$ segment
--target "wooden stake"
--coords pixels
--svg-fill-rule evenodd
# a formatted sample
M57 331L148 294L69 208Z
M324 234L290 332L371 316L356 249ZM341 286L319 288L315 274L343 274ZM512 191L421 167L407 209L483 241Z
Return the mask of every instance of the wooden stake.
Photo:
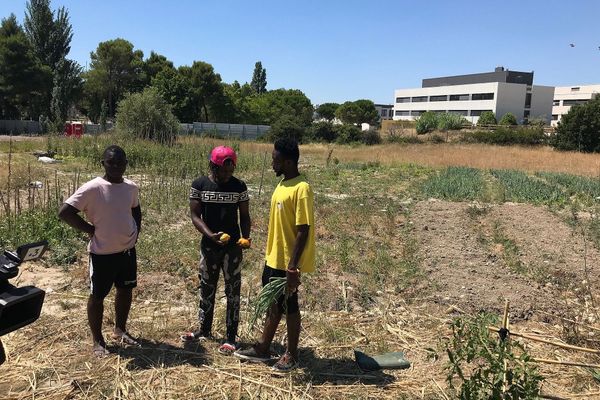
M596 364L590 364L577 362L563 361L546 359L536 358L532 358L533 361L540 363L555 364L569 366L573 366L586 367L600 369L600 365Z
M505 299L505 305L502 323L502 327L505 333L508 329L509 317L508 319L509 311L509 305L510 303L508 299ZM503 393L506 393L507 389L507 374L508 366L506 358L504 358L503 363ZM500 340L509 340L508 336L502 338L501 336Z
M546 339L540 338L526 334L512 331L511 330L510 335L527 339L547 344L552 345L566 349L586 352L594 354L600 354L600 350L571 345ZM497 332L501 329L491 326L487 328L491 331Z

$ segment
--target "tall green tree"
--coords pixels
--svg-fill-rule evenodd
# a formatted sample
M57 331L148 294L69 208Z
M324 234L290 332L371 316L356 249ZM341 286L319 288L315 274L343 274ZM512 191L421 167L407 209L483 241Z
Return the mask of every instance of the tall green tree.
M556 129L556 133L551 142L552 145L560 150L573 150L587 152L600 152L600 95L596 95L598 96L584 104L572 106L568 113L563 116Z
M42 99L52 75L50 69L42 65L35 56L34 51L23 30L17 22L15 15L11 14L8 18L2 20L0 26L0 117L7 119L32 118L36 119L43 107Z
M375 124L379 121L379 115L372 101L362 99L352 102L348 101L339 106L335 112L335 116L343 122L347 124L353 124L355 125L364 123Z
M73 34L67 9L61 7L55 12L51 11L50 0L29 0L26 5L26 12L24 25L26 34L33 48L34 53L41 63L52 71L52 76L47 78L48 82L44 85L43 98L43 114L51 115L55 126L61 126L67 116L66 112L74 102L79 92L81 84L81 68L76 62L67 59Z
M289 122L292 121L297 125L304 128L310 127L312 120L314 109L311 102L302 91L295 89L278 89L269 91L258 96L252 97L249 104L251 115L250 123L272 125L281 119L285 119Z
M50 8L50 0L29 0L26 5L26 12L24 25L26 34L32 45L35 53L42 63L53 68L68 55L73 34L71 25L69 19L68 11L63 7L59 8L55 15Z
M153 77L154 79L158 73L165 69L171 70L171 71L175 70L174 66L172 61L168 60L165 56L159 54L151 50L150 56L144 61L143 68L145 74L146 84L151 85Z
M190 87L190 96L193 109L198 111L201 118L204 122L217 121L221 115L221 108L224 101L223 88L220 75L214 71L213 65L200 61L195 61L191 67L180 67L180 72L189 79Z
M143 51L134 49L133 43L121 38L99 43L96 51L91 53L91 60L90 69L84 76L84 89L87 111L93 115L99 116L102 101L106 101L110 118L114 116L116 103L128 92L138 92L143 88L145 77L143 70Z
M159 94L167 103L171 105L173 114L177 117L179 121L190 123L197 119L198 113L193 109L190 88L190 82L187 75L175 69L162 68L151 81L152 87L156 88Z
M319 118L320 118L324 119L328 121L332 121L335 117L335 113L337 109L341 106L337 103L324 103L317 106L315 110Z
M255 67L253 73L252 79L250 85L256 94L261 94L266 92L267 82L266 73L266 69L262 67L262 63L259 61L255 63Z

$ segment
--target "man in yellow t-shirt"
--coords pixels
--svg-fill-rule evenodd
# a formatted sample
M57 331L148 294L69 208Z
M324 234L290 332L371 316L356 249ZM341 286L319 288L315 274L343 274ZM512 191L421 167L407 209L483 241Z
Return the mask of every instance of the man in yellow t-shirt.
M311 187L298 170L299 149L297 142L290 139L280 139L275 142L272 154L272 167L277 176L284 176L272 194L265 262L262 279L263 286L269 283L270 279L276 277L286 277L290 295L286 298L282 295L268 312L261 339L251 348L234 353L243 360L264 362L270 360L270 346L282 316L285 312L288 335L287 351L272 367L279 371L290 371L298 366L298 346L301 321L298 302L298 289L301 273L309 273L315 271L315 252L313 194Z

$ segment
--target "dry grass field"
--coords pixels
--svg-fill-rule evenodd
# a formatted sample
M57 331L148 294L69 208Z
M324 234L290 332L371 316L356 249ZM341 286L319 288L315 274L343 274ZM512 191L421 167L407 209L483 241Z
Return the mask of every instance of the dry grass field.
M224 295L217 304L215 339L184 347L177 338L197 323L197 268L199 237L188 218L187 191L193 177L206 171L207 151L218 141L186 138L172 150L137 142L122 143L132 161L127 174L140 184L145 228L138 244L139 280L130 319L130 331L141 338L142 348L126 348L111 342L111 355L100 360L92 356L84 306L87 293L87 261L84 238L57 221L55 214L62 198L90 177L100 173L96 159L111 137L81 140L21 141L12 145L10 191L8 184L8 143L0 142L0 187L6 207L1 207L0 247L12 247L25 241L49 238L52 248L42 262L23 265L15 284L34 284L48 291L41 318L33 324L3 337L9 361L0 367L0 399L12 399L450 399L456 396L447 380L449 361L446 350L452 338L451 322L485 313L501 317L506 300L510 300L509 330L548 340L544 342L514 337L534 359L600 365L600 319L598 307L600 283L600 216L596 197L600 197L600 155L556 152L550 149L451 144L351 146L302 145L301 166L316 192L317 273L305 277L300 291L303 320L300 348L301 368L287 375L275 375L266 365L245 364L216 352L224 331ZM247 326L252 303L258 293L271 193L277 181L270 168L270 144L235 142L241 156L236 175L247 182L251 195L253 248L244 254L240 342L249 345L260 332ZM600 368L536 362L542 381L541 395L556 399L600 399ZM412 365L408 370L361 371L354 361L354 348L372 355L402 350ZM30 153L34 148L55 148L63 162L41 167ZM107 335L115 316L107 300L104 331ZM282 324L273 350L281 351L286 332ZM576 351L547 342L586 347L592 352ZM43 189L29 188L30 181L42 181Z

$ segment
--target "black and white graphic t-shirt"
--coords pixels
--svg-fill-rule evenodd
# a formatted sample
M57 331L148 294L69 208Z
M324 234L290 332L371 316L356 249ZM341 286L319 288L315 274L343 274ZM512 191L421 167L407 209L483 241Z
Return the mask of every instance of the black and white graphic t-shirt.
M193 181L190 193L190 199L199 200L201 203L201 216L210 230L216 233L221 231L229 234L231 238L229 243L235 244L240 237L240 230L238 220L238 211L239 203L249 201L246 183L232 176L227 183L222 184L218 184L212 181L206 176L202 176ZM213 241L203 236L202 245L212 247L217 246Z

